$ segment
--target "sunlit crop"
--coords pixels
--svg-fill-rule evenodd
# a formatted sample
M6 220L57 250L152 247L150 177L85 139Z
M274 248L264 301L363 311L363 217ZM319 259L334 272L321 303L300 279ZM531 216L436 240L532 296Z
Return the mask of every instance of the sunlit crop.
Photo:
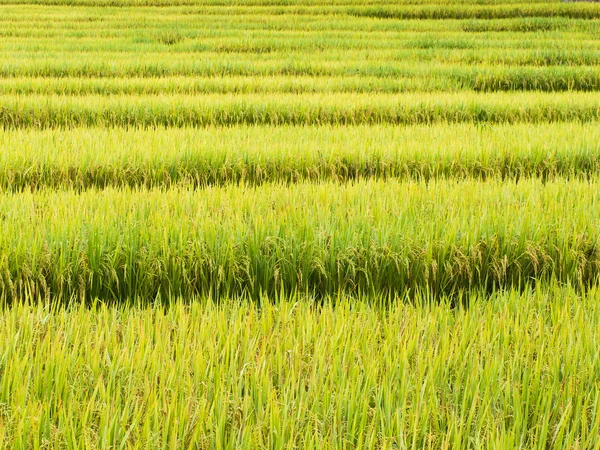
M0 449L544 449L600 449L600 85L600 3L591 1L511 0L0 0Z

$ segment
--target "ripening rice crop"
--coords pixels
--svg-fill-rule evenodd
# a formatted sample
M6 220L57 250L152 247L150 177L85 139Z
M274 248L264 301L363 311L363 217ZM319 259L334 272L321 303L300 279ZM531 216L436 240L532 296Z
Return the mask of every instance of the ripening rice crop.
M0 3L0 197L5 204L1 259L3 296L13 299L27 293L67 299L72 297L126 299L129 295L182 294L256 294L298 290L322 296L336 292L386 293L416 288L436 295L468 289L492 290L504 286L522 287L552 278L587 288L596 281L596 223L593 216L599 159L600 82L597 20L600 6L592 3L545 1L383 1L247 0L233 4L219 0L48 1L22 0ZM434 228L414 211L404 217L400 205L415 188L425 196L415 203L446 205L428 218ZM530 219L532 228L501 235L512 219L507 213ZM543 196L543 211L511 200L519 196ZM495 211L480 234L474 218L487 209ZM266 199L275 197L284 212L272 215ZM221 216L233 204L247 215ZM298 213L285 212L285 203L305 209ZM569 222L564 210L586 219ZM338 231L330 242L321 227ZM514 208L500 214L496 202ZM190 221L204 207L202 222ZM178 229L180 241L165 238ZM362 209L374 207L374 218ZM32 201L35 213L23 208Z
M0 0L0 448L29 449L423 449L600 449L599 304L600 263L600 2L547 0Z
M2 242L2 295L14 299L26 294L69 299L74 297L124 299L130 296L278 293L300 291L322 296L336 292L395 293L415 289L441 296L470 288L486 291L508 286L521 288L554 279L589 288L596 281L597 224L593 217L599 161L600 79L597 48L599 5L579 2L444 2L266 1L167 0L119 2L82 0L28 1L1 3L0 28L0 184L5 230ZM405 201L415 189L422 193L412 206ZM520 204L520 196L545 200ZM508 225L528 219L526 229ZM233 204L240 210L226 215Z
M0 243L5 252L0 269L2 289L6 296L41 295L53 298L153 298L157 295L256 295L298 291L321 295L343 292L369 294L426 290L433 295L452 294L469 289L520 288L540 281L561 280L584 288L596 282L600 263L597 178L589 180L553 181L526 180L511 184L501 181L361 182L346 185L324 184L271 185L212 188L197 191L180 188L166 191L117 189L89 190L83 193L44 191L2 195L0 201L4 231Z
M335 75L326 77L306 75L274 75L270 76L230 75L219 78L189 74L156 78L136 77L79 77L75 76L55 78L41 77L19 77L0 80L0 92L4 94L49 95L101 95L216 94L280 93L286 94L335 93L372 93L387 94L409 92L449 92L469 90L484 92L513 91L541 91L548 92L571 91L597 91L600 85L600 70L593 66L577 67L527 67L509 68L492 66L478 69L472 69L459 66L452 66L441 69L404 70L401 76L358 75L354 76Z
M549 288L542 291L512 292L483 297L472 293L468 308L453 309L445 302L436 305L417 295L409 298L419 304L411 306L398 302L384 312L354 298L333 297L317 308L312 298L294 297L275 305L265 297L261 306L238 298L221 304L201 298L187 306L113 307L98 305L68 309L49 304L19 305L1 311L0 346L2 369L0 445L6 448L237 448L449 448L597 448L600 422L598 375L600 361L597 343L600 297L597 288L582 297L570 289Z
M348 127L320 126L302 127L260 126L141 129L137 128L21 129L0 131L0 187L7 191L23 191L46 188L83 190L96 187L119 186L165 188L180 184L195 187L235 184L256 185L269 182L330 181L345 182L357 179L410 179L419 180L444 179L513 179L535 177L545 180L555 178L592 178L600 171L600 126L596 123L569 123L499 125L486 128L477 124L442 124L403 127L385 126L356 126Z
M337 125L382 124L406 125L455 122L498 123L578 121L587 122L600 119L600 93L549 94L545 93L512 94L500 93L484 95L475 93L443 94L366 95L358 94L332 94L299 96L286 94L270 95L205 95L196 97L175 95L165 96L90 96L74 97L52 96L5 96L0 99L0 124L6 129L30 127L38 128L93 127L97 126L140 127L232 126L237 125Z

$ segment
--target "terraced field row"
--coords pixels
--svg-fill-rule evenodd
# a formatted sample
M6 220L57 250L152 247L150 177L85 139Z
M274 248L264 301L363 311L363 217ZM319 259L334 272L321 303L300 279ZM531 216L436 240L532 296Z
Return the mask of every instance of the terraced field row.
M232 127L136 129L108 128L38 129L33 127L0 132L0 186L5 192L45 189L71 189L78 191L92 188L121 187L166 189L179 185L188 188L234 185L259 185L265 183L289 184L299 182L350 182L354 180L387 179L428 181L438 179L515 180L535 177L543 181L557 179L595 179L600 170L600 127L598 123L560 122L549 124L520 124L486 126L479 124L439 124L401 127L391 126L238 126Z
M461 0L440 1L436 0L388 2L347 0L322 2L297 0L290 1L272 0L274 1L254 0L239 2L233 4L219 0L215 1L181 0L127 0L119 2L112 0L2 0L2 5L37 5L101 7L114 7L133 6L140 7L189 6L193 8L202 8L203 14L222 13L249 15L259 13L277 15L285 14L342 15L371 18L404 20L409 19L468 19L472 18L489 19L498 19L518 17L562 17L592 19L600 16L597 6L584 3L562 3L554 1L536 1L527 3L520 0L509 0L501 3L486 1L475 4Z
M263 71L259 65L242 67L237 63L188 68L156 66L114 68L106 66L77 68L75 63L68 67L41 67L37 65L34 71L18 77L10 76L0 80L0 93L7 95L117 95L130 94L142 95L248 94L308 94L363 93L384 94L426 92L447 93L469 91L481 92L528 91L548 92L579 91L595 92L600 85L600 70L592 66L540 68L498 68L470 69L455 66L443 69L420 68L366 68L363 75L354 76L356 69L352 68L346 75L341 71L312 67L290 67L272 70L267 66ZM156 70L162 71L159 78L151 73ZM10 72L10 68L4 66L4 72Z
M20 447L90 448L129 445L133 448L185 448L204 445L219 448L372 448L524 448L596 448L598 433L598 375L600 360L597 343L600 313L600 293L596 289L581 298L573 290L554 288L534 292L498 294L484 297L472 294L469 308L451 309L447 304L435 305L413 294L409 299L426 303L418 308L399 303L387 313L350 298L336 297L316 310L314 298L292 297L278 304L265 297L261 305L239 299L220 305L204 300L185 305L115 308L100 304L70 309L19 304L3 313L0 325L0 348L4 369L0 401L9 406L2 415L11 426L0 428L0 441Z
M485 96L463 93L441 94L412 93L400 95L316 94L300 96L289 94L247 94L243 95L219 94L196 96L183 95L133 96L4 96L0 101L0 121L5 128L100 127L192 127L249 125L338 125L383 124L405 125L462 122L487 124L524 122L535 123L570 121L590 122L600 120L600 93L534 94L492 94Z
M586 288L596 282L600 266L599 205L598 178L583 181L550 181L545 184L535 179L509 183L498 181L378 182L360 182L343 186L332 184L281 186L207 188L199 192L173 188L167 191L117 189L89 190L84 193L43 191L35 193L9 194L0 197L4 233L0 239L4 254L0 269L3 291L12 297L40 294L68 299L74 293L83 298L125 299L175 295L251 295L257 299L261 293L302 292L321 295L343 292L358 294L400 294L421 289L433 295L450 295L467 289L489 290L502 287L522 288L528 284L556 280Z

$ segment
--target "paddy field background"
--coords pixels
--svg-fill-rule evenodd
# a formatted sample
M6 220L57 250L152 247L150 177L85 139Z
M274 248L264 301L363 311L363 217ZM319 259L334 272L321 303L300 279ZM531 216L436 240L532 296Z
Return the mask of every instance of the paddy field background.
M587 2L471 0L0 0L0 448L324 449L600 449L600 17L600 4Z

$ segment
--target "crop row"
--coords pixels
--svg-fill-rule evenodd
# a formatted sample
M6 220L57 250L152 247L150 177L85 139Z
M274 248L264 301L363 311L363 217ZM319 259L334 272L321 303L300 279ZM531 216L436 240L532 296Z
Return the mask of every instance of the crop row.
M581 19L595 19L600 17L600 6L587 2L552 2L528 3L506 2L498 4L402 4L383 2L377 2L365 5L346 0L343 5L304 4L297 2L265 6L249 5L232 5L223 2L215 7L205 6L207 2L194 0L46 0L1 0L0 5L17 5L21 4L40 5L102 7L145 6L180 6L203 7L205 15L211 12L248 15L253 14L270 14L274 15L289 14L335 15L346 14L353 16L383 19L499 19L521 17L561 17Z
M0 94L89 95L133 95L237 93L241 94L254 93L383 93L423 92L472 90L481 92L526 91L555 92L564 91L600 91L600 69L593 67L513 68L495 68L469 69L458 67L449 67L436 70L428 76L420 76L421 70L407 70L403 77L351 76L320 77L300 76L267 76L187 77L183 76L152 78L118 78L114 77L96 78L63 77L57 78L5 78L0 80Z
M468 4L456 5L431 5L407 7L402 5L354 7L347 9L348 14L361 17L370 17L382 19L395 19L399 20L414 19L498 19L520 17L561 17L587 19L594 19L600 17L600 6L590 2L556 2L548 4L513 4L479 5Z
M34 129L0 131L0 189L17 191L43 188L82 189L125 186L136 187L168 187L178 183L198 187L241 183L254 185L270 182L292 183L302 181L320 182L327 180L342 182L355 179L392 178L427 180L439 178L514 179L522 177L538 177L544 180L560 177L591 178L600 172L600 127L596 121L588 124L575 123L499 125L488 127L471 124L460 124L408 127L376 126L340 127L239 127L194 129L97 129L42 130Z
M395 78L419 78L426 82L444 81L452 90L456 85L472 89L498 89L503 83L513 89L597 89L599 50L595 49L562 49L556 46L552 50L534 49L492 49L478 50L450 48L438 43L438 47L407 50L379 50L367 54L362 50L314 50L310 58L305 51L274 51L272 43L259 43L224 45L217 51L147 51L142 47L126 51L75 50L49 53L45 51L17 54L7 52L0 64L1 78L35 77L76 78L123 77L241 77L348 77L381 77L383 83Z
M532 178L515 183L463 181L433 181L429 183L368 181L345 185L334 184L264 185L259 187L237 186L199 190L175 189L166 191L117 189L89 190L83 193L47 191L0 195L0 207L3 232L0 238L0 287L2 296L11 300L32 294L52 298L154 299L157 295L218 295L247 294L257 299L261 293L309 292L319 296L336 292L387 294L420 291L436 296L472 289L487 290L510 286L518 288L549 280L567 281L583 288L597 282L600 271L600 250L598 181L555 180L545 183Z
M166 10L178 9L182 6L193 6L208 9L218 9L239 8L243 7L248 10L271 8L283 7L293 10L300 7L330 9L347 7L352 5L385 7L402 5L407 6L421 6L425 5L434 6L459 6L472 5L476 6L523 5L532 4L549 7L557 5L557 0L531 0L527 3L522 0L402 0L270 0L237 0L233 3L227 0L175 0L172 4L167 0L158 0L157 8L151 7L154 0L150 0L148 5L143 5L147 0L134 0L130 2L124 1L112 8L108 5L105 9L129 9L134 8L157 11L155 9ZM1 4L7 6L13 6L27 4L33 6L39 3L35 0L3 0ZM55 10L72 6L70 0L62 1L55 0L53 5ZM75 0L80 2L82 7L88 6L93 7L98 5L95 0ZM187 5L178 5L179 2L188 2Z
M132 33L179 32L184 41L189 38L224 35L230 37L247 33L254 38L280 35L285 32L289 33L304 32L303 39L332 38L335 33L344 33L354 40L360 40L362 33L392 33L427 32L435 34L448 33L446 38L457 37L468 38L470 33L490 32L494 40L520 37L530 39L535 36L542 41L550 37L559 38L559 33L592 38L599 32L593 21L560 17L518 17L502 19L400 20L383 20L342 15L325 15L270 14L266 11L255 14L235 15L228 9L210 10L206 8L189 9L175 8L164 8L150 9L140 8L92 9L69 6L48 8L44 7L24 9L20 4L12 7L2 7L3 14L0 20L3 26L1 32L3 36L19 36L31 38L37 44L36 37L48 36L55 32L64 33L65 37L80 37L85 43L102 36L101 32L110 32L115 37L128 38L137 36ZM523 35L531 32L542 32L535 35ZM58 48L62 48L63 42L56 42ZM377 42L373 42L374 49L381 45Z
M426 78L414 77L391 78L371 77L333 77L283 76L247 77L239 76L217 77L194 77L177 76L156 78L127 78L117 77L94 78L82 77L38 78L8 78L0 79L0 93L27 95L35 94L52 95L133 95L184 94L236 93L240 94L255 93L364 93L374 92L389 93L439 91L455 91L461 89L461 84L449 78L437 77ZM595 74L582 73L580 77L588 80L590 89L596 87ZM578 87L581 82L570 77L571 73L566 75L573 88ZM552 78L548 87L564 87L554 83Z
M153 96L91 96L73 97L51 96L5 96L0 99L0 128L40 128L90 126L156 127L161 126L227 126L244 124L291 125L422 124L448 122L506 123L535 123L577 120L582 121L594 121L600 118L599 97L597 93L528 93L510 94L504 93L482 94L462 92L454 94L418 94L384 95L354 94L295 95L291 94L257 95Z
M309 57L303 52L311 51L321 60L340 60L342 56L335 52L345 51L344 57L352 62L362 57L369 60L392 61L402 60L452 62L511 63L515 65L533 64L536 53L550 55L562 51L565 56L570 52L574 53L570 62L584 61L584 54L589 58L598 51L596 44L597 34L589 35L582 33L562 33L550 34L536 39L516 34L498 36L493 33L469 34L444 31L423 33L419 31L401 32L334 32L309 34L305 31L253 32L246 30L237 31L184 32L173 30L174 24L170 29L146 30L135 30L125 33L102 28L95 29L90 37L82 37L82 31L64 31L60 29L45 32L43 36L29 35L24 28L15 26L14 33L6 29L2 31L4 38L0 47L6 57L33 55L40 57L62 56L67 57L69 53L100 52L105 56L141 53L158 60L163 53L192 57L215 58L214 53L234 53L247 59L253 54L270 54L269 59L278 58L284 60L290 57L298 61L305 61ZM466 60L460 60L458 50L463 52ZM59 37L63 38L59 44L54 43L54 38ZM518 56L525 58L524 62L518 60Z
M474 89L500 89L504 84L513 89L597 89L598 70L596 64L600 55L599 51L580 51L514 52L509 61L491 60L482 64L463 51L454 53L447 49L447 64L430 56L421 61L401 55L385 60L363 58L345 59L339 55L328 59L316 55L311 58L289 60L275 55L229 55L214 53L210 57L186 54L123 55L118 53L86 53L49 56L31 55L24 57L4 59L0 67L1 78L33 77L80 78L117 77L168 77L172 76L201 77L251 77L255 76L274 77L284 76L299 77L346 77L421 78L425 81L440 79L449 84L450 90L455 84ZM557 66L590 66L586 67L561 67ZM424 56L429 53L423 49Z
M25 51L37 54L92 50L96 51L139 52L176 52L207 53L214 51L257 53L280 52L299 52L303 50L323 51L360 50L371 58L376 55L383 59L394 55L391 51L418 49L440 50L447 49L478 50L483 53L491 51L527 49L576 51L586 49L595 50L594 42L599 32L587 22L575 22L572 26L568 20L542 19L523 19L519 22L509 21L465 21L450 29L423 26L389 30L366 26L361 31L354 28L314 30L308 28L311 23L295 22L273 29L261 25L268 17L264 18L253 26L246 24L228 23L225 15L220 28L205 28L206 25L176 21L136 27L118 22L111 24L89 22L86 29L77 24L54 24L45 29L38 28L47 24L43 21L30 20L25 23L7 22L1 33L4 38L0 44L2 51L21 53ZM502 29L511 27L533 31L537 30L545 33L529 34L515 31L498 33ZM58 36L62 38L58 43L53 39ZM443 52L438 51L439 57L444 57Z
M600 313L600 294L595 290L582 297L571 290L554 288L519 295L514 292L484 298L472 295L469 309L452 310L447 304L419 306L395 305L384 313L352 299L337 298L316 309L311 298L290 298L276 305L266 302L260 306L243 301L179 303L149 308L96 306L67 309L46 305L16 305L0 313L0 350L3 372L0 394L5 426L0 428L0 445L5 448L41 448L47 442L66 448L224 448L303 448L307 449L364 448L470 448L474 441L483 448L596 448L600 413L600 394L597 381L600 364L597 342Z

